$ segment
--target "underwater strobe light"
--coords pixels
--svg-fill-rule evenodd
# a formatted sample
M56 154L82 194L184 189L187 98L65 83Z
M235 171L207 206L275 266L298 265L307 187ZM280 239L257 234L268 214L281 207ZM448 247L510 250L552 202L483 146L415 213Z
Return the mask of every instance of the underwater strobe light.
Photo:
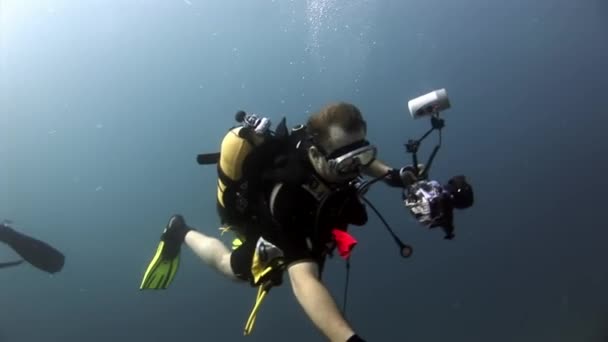
M408 101L408 106L411 116L415 119L433 115L450 108L450 102L448 98L447 91L443 88L431 92Z

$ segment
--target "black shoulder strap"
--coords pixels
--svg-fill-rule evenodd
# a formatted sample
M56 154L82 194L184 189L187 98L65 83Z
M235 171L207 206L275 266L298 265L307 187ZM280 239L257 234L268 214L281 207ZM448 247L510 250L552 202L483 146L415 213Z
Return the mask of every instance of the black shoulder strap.
M238 136L246 140L252 147L255 146L256 146L254 142L253 135L255 134L254 130L250 127L245 127L245 126L241 128L238 133Z
M281 139L286 138L288 137L289 133L286 126L286 119L284 116L277 126L275 130L275 135L276 137Z

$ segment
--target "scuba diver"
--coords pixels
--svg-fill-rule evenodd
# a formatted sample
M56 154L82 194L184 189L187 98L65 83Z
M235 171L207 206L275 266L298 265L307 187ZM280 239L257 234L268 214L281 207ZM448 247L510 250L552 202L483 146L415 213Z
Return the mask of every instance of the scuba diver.
M217 206L222 232L229 231L235 234L231 251L222 241L207 235L188 225L180 214L172 216L161 236L157 251L144 273L140 289L167 289L174 278L178 268L181 245L185 243L210 267L232 280L248 283L259 289L256 301L245 327L245 335L250 334L261 302L272 287L281 285L286 272L295 297L315 326L331 341L364 341L347 321L321 279L325 261L337 249L346 261L357 242L348 232L348 225L364 226L368 219L366 207L362 200L376 210L362 195L374 182L381 181L390 186L401 188L414 202L414 184L422 185L420 176L429 170L420 171L421 165L392 168L377 159L377 148L366 139L367 125L358 108L350 103L338 103L329 105L309 117L306 125L298 125L287 132L284 117L273 133L268 129L269 120L239 111L236 118L243 125L231 128L222 141L219 153L202 154L196 159L201 165L216 164L218 173ZM391 232L405 255L412 251ZM362 182L363 175L373 177L372 181Z
M23 260L19 260L0 263L0 268L12 267L22 264L24 260L33 266L43 271L53 274L61 271L64 265L65 259L64 255L55 248L44 242L17 231L11 227L9 221L5 221L0 224L0 241L6 244L13 249L16 253L20 255Z

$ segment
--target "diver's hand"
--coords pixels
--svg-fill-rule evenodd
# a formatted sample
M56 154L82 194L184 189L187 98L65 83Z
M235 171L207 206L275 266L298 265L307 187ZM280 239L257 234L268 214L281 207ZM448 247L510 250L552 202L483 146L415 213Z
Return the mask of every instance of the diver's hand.
M416 169L412 166L404 166L406 167L402 167L399 171L399 176L404 187L407 187L414 183L418 180L418 176L416 173Z
M418 180L418 176L423 170L422 164L418 165L419 172L417 176L416 169L412 166L406 166L399 169L391 169L387 174L384 180L389 186L395 187L406 188L414 183Z

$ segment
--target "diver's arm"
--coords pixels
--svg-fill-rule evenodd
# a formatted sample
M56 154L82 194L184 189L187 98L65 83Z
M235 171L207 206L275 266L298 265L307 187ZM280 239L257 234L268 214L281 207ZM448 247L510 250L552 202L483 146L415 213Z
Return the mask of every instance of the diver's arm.
M367 167L363 170L363 173L371 177L381 177L388 174L393 168L387 165L383 162L377 159L376 159Z
M311 261L302 261L289 265L288 272L294 294L300 304L308 316L315 325L330 341L343 342L355 335L353 330L343 317L340 312L334 300L327 289L321 282L318 277L318 265Z
M415 174L414 168L410 166L403 167L399 169L396 169L387 165L383 162L377 159L376 158L368 167L363 169L363 173L367 175L375 178L384 176L383 182L392 187L404 188L412 184L417 180ZM418 167L422 167L421 163Z

